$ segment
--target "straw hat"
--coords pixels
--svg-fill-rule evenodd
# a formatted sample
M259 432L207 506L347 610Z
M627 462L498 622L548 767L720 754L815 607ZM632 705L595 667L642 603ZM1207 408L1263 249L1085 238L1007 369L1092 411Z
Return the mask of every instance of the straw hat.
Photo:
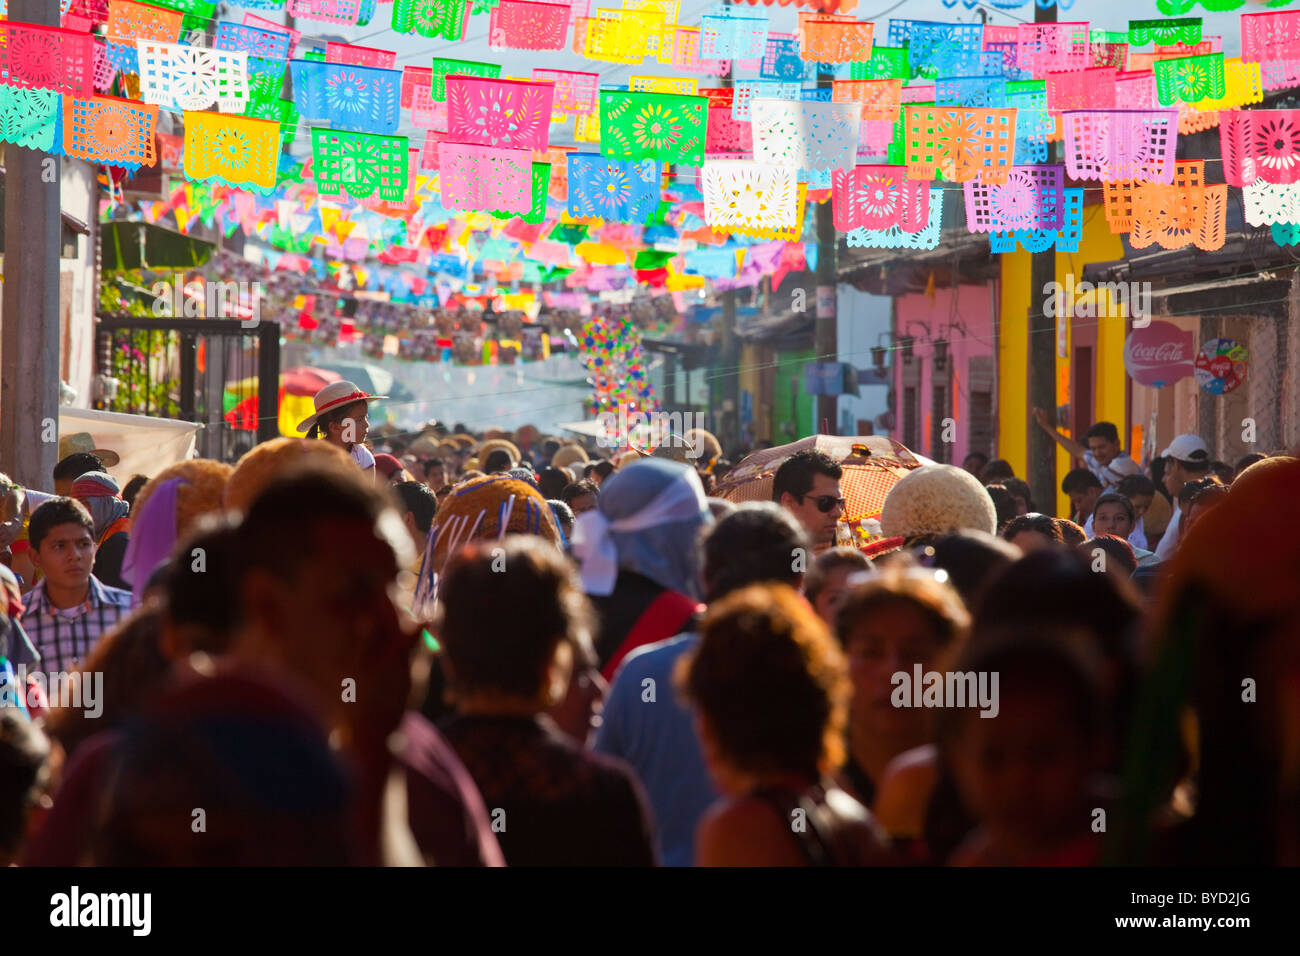
M564 467L576 463L584 463L590 460L585 450L581 446L573 445L565 445L559 449L551 459L551 464L557 467Z
M95 447L95 440L89 432L77 432L60 438L58 444L58 457L60 462L73 454L84 453L90 453L96 456L102 462L105 467L114 467L120 463L120 456L115 451Z
M314 397L315 412L297 426L297 431L305 433L315 424L320 416L332 410L361 401L371 402L388 398L390 396L371 395L360 389L355 383L345 380L341 380L325 386Z
M517 465L522 457L520 450L513 442L503 438L485 440L478 448L476 457L481 462L486 462L492 452L498 450L505 450L510 456L513 465Z

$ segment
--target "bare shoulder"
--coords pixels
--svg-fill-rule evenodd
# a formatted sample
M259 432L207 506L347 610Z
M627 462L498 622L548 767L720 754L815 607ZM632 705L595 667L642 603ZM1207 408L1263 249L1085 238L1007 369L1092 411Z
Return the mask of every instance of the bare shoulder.
M934 747L926 746L907 751L890 762L883 774L873 809L882 825L893 834L910 837L918 835L923 828L925 811L938 775L937 757Z
M747 797L718 803L706 813L697 830L697 863L704 866L804 866L805 861L792 837L791 822L782 819L774 808L757 798Z

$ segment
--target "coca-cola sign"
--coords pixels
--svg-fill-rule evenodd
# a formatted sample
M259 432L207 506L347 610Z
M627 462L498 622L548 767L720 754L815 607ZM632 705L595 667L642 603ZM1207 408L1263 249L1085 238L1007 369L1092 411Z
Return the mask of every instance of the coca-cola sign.
M1124 357L1125 366L1134 381L1143 385L1162 387L1194 374L1194 334L1167 322L1152 322L1144 328L1135 328L1126 339Z

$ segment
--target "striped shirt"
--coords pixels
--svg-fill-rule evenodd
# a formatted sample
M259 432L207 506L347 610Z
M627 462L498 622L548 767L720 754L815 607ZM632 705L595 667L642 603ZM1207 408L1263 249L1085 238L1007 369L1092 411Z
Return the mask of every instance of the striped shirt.
M56 609L50 604L46 591L46 583L43 579L26 595L21 624L45 669L49 671L68 671L77 667L97 641L99 636L113 627L131 611L131 592L103 585L92 573L86 601L76 608ZM14 660L14 664L38 662Z

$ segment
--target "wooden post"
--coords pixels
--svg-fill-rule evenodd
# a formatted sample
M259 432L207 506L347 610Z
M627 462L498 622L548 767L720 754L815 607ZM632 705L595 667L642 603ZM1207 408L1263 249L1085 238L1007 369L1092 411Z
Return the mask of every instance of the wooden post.
M0 469L24 486L48 491L53 489L52 471L57 459L60 338L59 321L59 268L61 225L60 190L60 160L45 153L11 145L6 147L4 288L0 340ZM46 0L9 0L9 19L45 26L60 26L60 4Z
M1029 329L1029 406L1047 409L1054 426L1057 403L1056 381L1056 320L1046 314L1044 287L1055 280L1055 248L1031 254ZM1055 514L1057 494L1056 469L1056 442L1030 419L1024 425L1029 431L1027 477L1035 501L1044 513ZM1057 23L1057 8L1053 5L1046 9L1036 5L1034 23ZM1049 164L1055 159L1055 146L1049 142ZM1068 309L1072 303L1063 303Z
M814 360L818 363L838 362L837 321L837 259L838 237L834 226L831 200L826 200L816 206L816 227L818 254L816 273L814 344ZM839 394L818 394L816 408L816 420L820 427L827 427L830 434L838 434L838 410ZM828 89L832 86L833 74L819 71L817 85L819 89Z

